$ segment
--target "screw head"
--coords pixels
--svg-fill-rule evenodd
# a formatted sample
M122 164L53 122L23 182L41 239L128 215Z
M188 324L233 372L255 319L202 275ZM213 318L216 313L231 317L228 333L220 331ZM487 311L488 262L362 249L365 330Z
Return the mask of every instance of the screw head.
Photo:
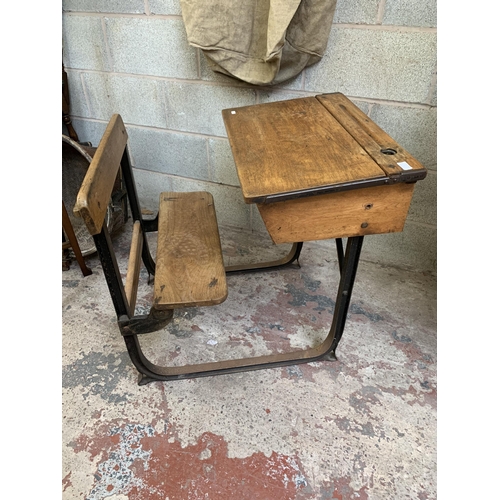
M361 225L361 228L367 228L369 224L367 222L363 222Z

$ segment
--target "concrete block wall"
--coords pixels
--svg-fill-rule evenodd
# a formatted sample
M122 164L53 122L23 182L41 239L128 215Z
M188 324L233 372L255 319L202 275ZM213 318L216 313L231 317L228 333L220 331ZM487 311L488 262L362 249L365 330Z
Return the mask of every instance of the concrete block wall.
M163 190L207 190L214 194L219 224L261 232L265 230L256 207L243 202L220 110L227 108L339 91L346 95L397 141L428 168L428 177L417 184L406 226L402 233L366 237L362 258L433 273L436 268L436 203L437 169L436 136L437 93L436 46L436 0L337 0L336 12L325 55L319 63L306 69L295 78L279 86L269 87L252 86L212 72L200 51L188 45L178 0L63 0L63 59L69 80L72 122L81 140L97 145L112 113L121 113L129 132L129 144L140 196L146 209L157 210L159 192Z

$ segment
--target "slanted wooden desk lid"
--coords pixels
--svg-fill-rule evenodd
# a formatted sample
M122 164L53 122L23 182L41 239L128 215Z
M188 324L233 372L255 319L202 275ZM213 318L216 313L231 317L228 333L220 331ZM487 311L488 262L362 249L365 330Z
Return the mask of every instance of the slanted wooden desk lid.
M268 203L293 199L301 197L404 182L413 182L426 177L426 169L341 93L336 93L223 110L223 115L244 198L247 203Z

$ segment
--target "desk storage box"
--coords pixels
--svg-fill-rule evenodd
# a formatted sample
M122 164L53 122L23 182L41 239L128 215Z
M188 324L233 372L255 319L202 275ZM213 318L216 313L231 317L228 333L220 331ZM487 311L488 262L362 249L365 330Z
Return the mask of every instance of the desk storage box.
M223 110L223 115L244 198L247 203L256 203L268 231L275 243L283 243L396 232L403 230L412 197L415 182L425 178L427 171L418 161L400 146L347 98L342 94L337 93Z

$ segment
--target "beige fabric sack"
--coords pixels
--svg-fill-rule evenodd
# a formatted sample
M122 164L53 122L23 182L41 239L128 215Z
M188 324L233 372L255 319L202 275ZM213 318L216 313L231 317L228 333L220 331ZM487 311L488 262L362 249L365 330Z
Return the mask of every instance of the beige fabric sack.
M180 0L183 18L189 43L203 51L212 70L231 76L255 85L266 85L280 83L297 75L306 67L319 61L324 54L332 24L336 0Z

